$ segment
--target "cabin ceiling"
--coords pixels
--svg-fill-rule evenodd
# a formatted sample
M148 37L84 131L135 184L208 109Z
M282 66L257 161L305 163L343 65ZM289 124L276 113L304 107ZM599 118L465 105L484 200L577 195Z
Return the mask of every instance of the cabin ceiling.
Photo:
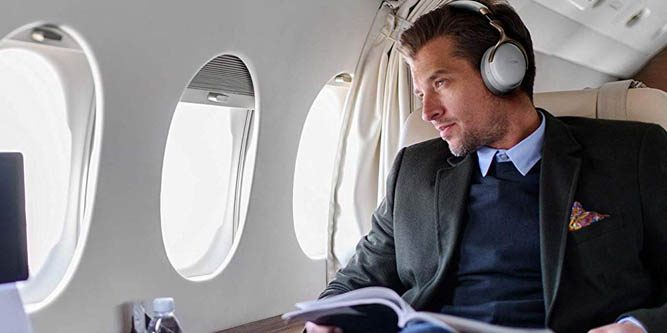
M561 58L590 68L609 75L619 77L630 77L640 69L667 44L667 1L659 0L509 0L510 4L517 10L531 32L536 51Z

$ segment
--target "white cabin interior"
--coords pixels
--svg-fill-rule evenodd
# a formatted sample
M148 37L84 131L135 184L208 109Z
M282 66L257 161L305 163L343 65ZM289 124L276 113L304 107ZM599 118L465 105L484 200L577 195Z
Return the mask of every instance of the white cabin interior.
M51 74L24 82L40 88L20 98L43 98L27 107L43 113L57 109L60 115L34 115L17 124L1 123L15 115L0 111L0 130L8 138L30 137L33 124L45 132L59 120L68 140L25 155L26 162L42 166L39 180L25 189L28 197L42 186L56 188L44 199L62 206L48 209L40 202L28 204L28 237L45 243L29 244L29 258L38 262L43 277L20 291L34 332L130 332L128 304L139 300L147 304L153 297L170 296L175 299L177 316L188 332L216 332L291 311L295 302L316 298L327 282L327 221L319 221L311 236L299 236L294 209L309 204L294 199L296 174L310 172L310 177L331 183L330 174L296 163L305 122L314 100L326 84L344 86L355 79L365 42L372 39L374 18L380 12L410 1L351 0L233 1L136 1L4 0L0 20L0 72L14 68L18 76L47 68ZM667 66L667 55L661 51L667 43L667 5L660 0L510 0L531 30L536 50L537 74L535 92L578 90L623 78L639 78L655 88L667 89L662 73ZM190 125L192 140L174 149L173 169L167 169L168 139L179 109L189 102L216 108L219 101L231 113L244 110L226 121L242 124L229 151L243 151L230 179L214 199L193 195L186 201L179 192L196 193L186 184L212 182L198 172L212 172L228 159L214 157L215 147L197 151L198 165L190 165L176 150L215 141L216 127L207 126L206 114ZM252 94L210 95L188 85L208 61L224 56L240 60L250 74ZM344 103L339 103L347 90L338 90L340 118L321 118L308 136L317 140L318 130L338 134ZM12 81L0 81L0 108L18 110ZM21 63L15 52L28 52L41 67ZM35 230L29 217L39 215L43 226L60 223L51 229ZM187 263L186 253L204 258L207 251L214 253L206 262ZM354 244L363 231L352 221L349 243ZM313 237L309 244L322 244L318 249L304 249L300 237ZM185 185L163 180L165 172L186 180ZM216 231L225 232L226 244L213 246ZM190 211L223 206L208 215L192 215ZM44 37L50 30L63 32L60 40ZM0 144L0 151L18 150L7 141ZM38 156L57 156L68 154L58 163ZM167 215L177 220L175 226L163 225ZM316 140L305 159L319 150ZM335 153L335 146L329 143L321 150ZM317 194L326 199L322 207L328 207L329 192ZM204 217L220 224L202 226ZM55 85L62 91L46 97ZM66 178L50 177L60 171ZM166 241L177 249L165 249ZM184 262L177 271L175 260ZM302 179L299 188L311 182ZM172 196L163 191L174 188Z

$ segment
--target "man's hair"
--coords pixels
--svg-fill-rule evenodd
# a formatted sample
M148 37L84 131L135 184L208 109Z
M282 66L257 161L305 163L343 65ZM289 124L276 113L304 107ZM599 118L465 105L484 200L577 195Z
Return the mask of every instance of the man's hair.
M419 50L430 41L439 37L451 37L456 46L454 55L467 61L475 68L479 70L482 57L485 51L497 43L500 37L499 33L482 14L466 9L450 6L446 4L422 16L408 29L401 34L399 48L400 52L409 59L413 59ZM476 0L490 8L492 18L499 21L507 36L522 45L526 53L528 62L525 76L519 89L525 92L532 101L535 72L534 55L531 37L529 32L516 12L507 3L494 0Z

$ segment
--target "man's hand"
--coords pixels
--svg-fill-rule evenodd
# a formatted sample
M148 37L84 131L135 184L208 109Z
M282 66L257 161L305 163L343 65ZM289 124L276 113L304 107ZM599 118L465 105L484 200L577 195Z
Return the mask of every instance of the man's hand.
M622 323L616 323L600 327L594 329L589 331L588 333L644 333L643 329L636 325L632 323L628 322L624 322Z
M306 332L311 333L343 333L342 329L338 328L339 327L325 326L321 326L316 324L312 322L306 322L305 326Z

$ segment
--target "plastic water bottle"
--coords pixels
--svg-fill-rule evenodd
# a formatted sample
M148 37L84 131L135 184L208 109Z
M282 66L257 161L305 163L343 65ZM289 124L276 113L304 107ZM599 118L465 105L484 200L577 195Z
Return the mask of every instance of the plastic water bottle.
M173 298L156 298L153 302L153 317L150 322L147 333L182 333L181 327L178 321L174 315L174 303Z

